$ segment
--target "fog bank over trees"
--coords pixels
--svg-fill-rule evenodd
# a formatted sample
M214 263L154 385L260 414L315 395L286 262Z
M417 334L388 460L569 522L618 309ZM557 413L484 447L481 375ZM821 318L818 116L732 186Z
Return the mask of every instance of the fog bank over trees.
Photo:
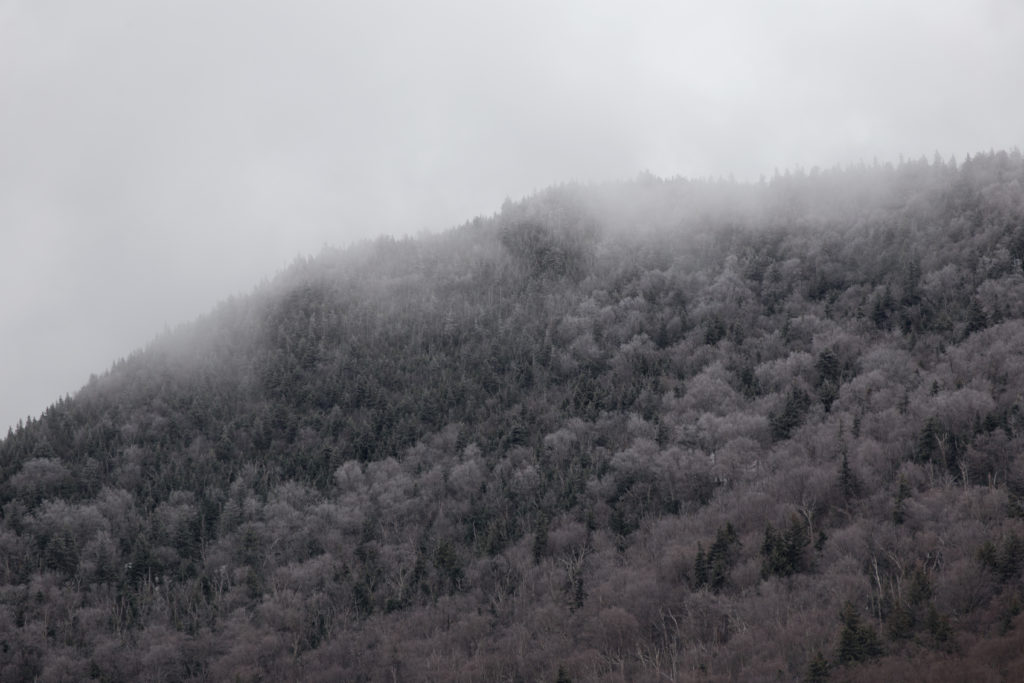
M347 2L256 0L89 0L0 0L0 302L0 432L86 382L90 373L151 340L155 332L194 318L230 295L247 291L295 257L389 233L397 237L441 231L558 182L624 180L645 169L661 177L722 177L754 182L779 170L901 160L938 151L946 158L1021 144L1024 4L1017 0L814 0L693 2L578 0L473 3L465 0Z
M754 184L641 175L628 183L555 186L444 233L404 239L383 238L299 260L248 296L234 298L126 358L0 441L0 680L765 680L1012 680L1024 678L1024 463L1024 157L1016 150L787 173Z

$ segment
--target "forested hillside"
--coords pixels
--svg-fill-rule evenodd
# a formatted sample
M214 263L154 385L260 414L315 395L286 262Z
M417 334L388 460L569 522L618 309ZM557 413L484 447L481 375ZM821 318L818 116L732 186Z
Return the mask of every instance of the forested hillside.
M1024 157L1016 152L788 174L755 184L641 177L630 183L552 188L440 235L374 242L296 262L268 284L155 341L0 441L0 680L313 681L1024 680Z

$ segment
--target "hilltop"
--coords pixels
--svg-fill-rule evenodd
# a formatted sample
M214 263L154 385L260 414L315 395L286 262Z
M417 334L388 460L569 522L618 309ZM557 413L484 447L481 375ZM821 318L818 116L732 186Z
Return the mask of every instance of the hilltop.
M1017 150L967 158L789 173L756 184L641 176L628 183L553 187L439 235L375 241L297 261L267 284L156 340L0 441L0 680L764 680L1024 679L1024 461L1024 159Z

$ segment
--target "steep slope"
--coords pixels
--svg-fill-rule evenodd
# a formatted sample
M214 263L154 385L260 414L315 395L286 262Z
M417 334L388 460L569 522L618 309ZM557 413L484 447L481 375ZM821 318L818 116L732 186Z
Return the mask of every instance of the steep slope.
M1024 441L1024 159L1016 152L981 155L958 165L939 161L786 175L758 185L646 178L619 185L554 188L439 236L377 242L295 263L266 286L153 343L0 442L0 679L286 680L665 680L800 677L876 680L929 670L935 679L1023 675L1020 607L1024 561Z

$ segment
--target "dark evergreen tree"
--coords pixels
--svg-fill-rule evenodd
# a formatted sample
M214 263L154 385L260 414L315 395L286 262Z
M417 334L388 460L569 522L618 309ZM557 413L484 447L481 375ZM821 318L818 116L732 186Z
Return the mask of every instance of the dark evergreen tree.
M830 679L830 665L819 650L809 664L806 675L804 679L805 683L824 683Z
M967 314L967 324L965 330L965 335L969 335L983 330L987 328L989 324L988 317L981 304L977 299L972 299Z
M806 522L794 514L789 525L782 533L776 531L772 525L768 525L765 532L761 550L762 560L762 567L761 572L763 577L774 576L785 577L805 570L806 566L804 551L810 543Z
M772 438L776 440L784 440L789 438L794 430L799 426L810 403L808 396L802 389L793 389L788 394L785 402L780 412L772 416L771 421Z
M840 664L846 664L865 661L882 656L882 646L876 632L872 627L862 624L858 612L851 602L846 602L843 607L840 618L843 625L840 634L840 639L836 654L836 658Z
M906 500L910 499L911 493L910 487L904 476L900 478L894 506L892 516L894 524L899 525L903 524L906 519Z
M532 547L532 554L535 563L538 563L547 553L548 543L549 521L548 516L542 513L538 519Z
M852 500L858 496L860 492L860 484L852 470L849 464L848 455L845 448L843 448L842 457L839 470L838 478L840 491L844 499L848 502Z
M698 542L698 550L694 562L694 587L701 588L708 586L710 579L710 574L708 564L708 560L702 545Z

